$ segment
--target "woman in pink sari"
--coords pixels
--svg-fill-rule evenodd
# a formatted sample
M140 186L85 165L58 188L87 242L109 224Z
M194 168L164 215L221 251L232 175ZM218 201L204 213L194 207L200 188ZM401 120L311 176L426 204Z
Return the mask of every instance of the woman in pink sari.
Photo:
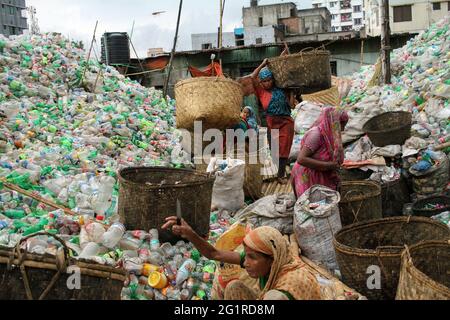
M304 194L310 188L315 185L322 185L337 190L340 182L338 174L338 171L344 160L344 151L341 134L349 120L348 114L344 111L339 111L332 107L323 110L322 114L310 130L307 132L302 141L300 152L292 173L293 181L293 187L297 198Z

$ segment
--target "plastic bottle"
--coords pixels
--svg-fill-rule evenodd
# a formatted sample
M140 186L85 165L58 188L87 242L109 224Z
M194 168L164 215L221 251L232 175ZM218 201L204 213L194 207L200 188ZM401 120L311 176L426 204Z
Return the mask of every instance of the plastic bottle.
M196 266L197 265L195 261L191 259L187 259L189 260L186 260L178 271L176 282L177 286L179 287L190 277L191 273L195 270Z
M114 223L104 235L103 235L101 243L107 248L111 249L115 247L119 242L122 238L126 230L123 224L119 223Z
M97 243L91 242L89 243L88 243L82 251L79 257L81 259L88 259L98 255L100 251L100 247Z
M150 237L150 247L151 251L155 251L159 249L160 248L159 233L157 229L153 229L149 231Z
M99 243L102 241L102 237L103 237L105 233L105 229L103 225L99 223L93 222L94 223L90 223L85 226L85 229L89 237L89 238L92 242Z

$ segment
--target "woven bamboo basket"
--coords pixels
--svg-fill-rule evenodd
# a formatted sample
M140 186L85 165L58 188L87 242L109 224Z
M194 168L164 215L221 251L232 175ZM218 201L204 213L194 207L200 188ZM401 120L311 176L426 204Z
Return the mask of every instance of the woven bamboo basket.
M406 180L402 175L398 180L390 182L384 183L381 185L382 189L382 212L384 218L399 216L403 216L403 211L404 205L411 202L411 198L408 186Z
M331 77L330 52L322 49L306 48L299 53L290 55L273 58L269 59L269 68L273 73L277 87L282 88L308 88L314 92L330 89L332 80Z
M450 243L441 241L429 241L405 249L402 256L402 266L396 300L450 300Z
M414 215L417 216L428 217L430 218L444 212L449 211L450 211L450 197L447 197L442 196L438 197L431 197L423 199L415 202L412 209ZM444 208L436 209L427 209L425 208L427 204L433 204L431 205L442 204Z
M411 112L387 112L371 119L364 125L363 130L369 137L375 146L380 147L384 147L390 145L403 145L407 139L411 138L412 116Z
M175 243L179 240L169 231L160 230L166 218L175 215L177 211L177 199L180 200L183 217L194 229L200 236L205 237L209 234L212 193L215 178L203 173L191 170L154 167L128 168L119 171L119 179L120 185L118 210L128 230L149 230L155 228L159 230L160 239L161 243L168 242Z
M339 91L337 87L332 87L332 88L315 93L306 95L307 94L303 95L302 96L303 101L308 101L310 102L333 106L338 106L341 104L341 100L339 96Z
M340 189L341 197L340 208L342 225L347 226L355 223L379 219L383 218L382 211L381 186L375 182L365 181L348 181L342 183Z
M445 225L428 218L414 217L395 217L356 224L344 228L336 234L334 241L338 264L343 278L343 282L372 300L395 300L400 275L401 255L406 245L414 245L424 241L435 240L441 241L450 239L450 229ZM370 279L371 274L380 281L378 290L375 282ZM375 284L374 289L369 289L368 283Z
M25 238L13 249L0 247L0 300L32 300L36 299L43 300L120 300L126 275L124 270L75 260L69 257L69 250L63 241L56 236L45 233L38 233ZM62 245L63 251L59 258L49 255L37 255L28 253L20 248L22 243L35 236L47 236L55 238ZM80 289L69 290L68 284L75 268L80 271Z
M231 127L239 123L241 110L243 102L243 92L242 85L235 81L224 78L219 78L202 77L185 80L180 82L175 86L175 95L177 103L177 110L176 114L177 120L177 127L181 129L194 130L194 122L201 121L203 126L203 130L212 129L224 130Z

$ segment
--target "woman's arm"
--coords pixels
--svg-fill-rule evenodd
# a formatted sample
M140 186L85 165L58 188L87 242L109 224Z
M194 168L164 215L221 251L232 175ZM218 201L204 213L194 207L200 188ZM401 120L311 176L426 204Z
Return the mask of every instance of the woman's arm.
M259 75L262 69L266 67L268 64L268 59L264 59L264 60L260 66L253 72L251 76L253 81L253 86L254 84L255 88L260 85L259 80Z
M299 155L297 161L299 164L307 168L324 172L329 171L337 171L340 167L338 163L332 162L326 162L318 160L312 158L314 154L308 147L304 147L300 150Z
M201 237L183 220L180 226L177 225L177 217L170 217L166 219L166 224L161 228L164 230L168 230L172 227L172 233L187 240L193 244L199 251L202 255L208 259L217 261L236 265L240 265L241 261L241 257L239 253L228 251L224 251L218 250Z

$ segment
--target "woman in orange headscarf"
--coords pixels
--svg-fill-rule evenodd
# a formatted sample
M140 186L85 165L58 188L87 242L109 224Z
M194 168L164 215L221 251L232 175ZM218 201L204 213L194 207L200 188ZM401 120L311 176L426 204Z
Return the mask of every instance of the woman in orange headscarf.
M225 300L322 300L320 287L316 278L299 259L294 258L291 252L287 241L278 230L270 227L261 227L250 232L244 239L244 252L240 254L236 252L222 251L218 250L196 234L184 220L179 226L176 217L170 217L162 229L168 229L172 228L172 232L176 235L184 238L193 243L203 256L209 259L225 263L240 265L245 269L250 277L259 280L260 292L256 292L238 280L230 282L225 289Z

